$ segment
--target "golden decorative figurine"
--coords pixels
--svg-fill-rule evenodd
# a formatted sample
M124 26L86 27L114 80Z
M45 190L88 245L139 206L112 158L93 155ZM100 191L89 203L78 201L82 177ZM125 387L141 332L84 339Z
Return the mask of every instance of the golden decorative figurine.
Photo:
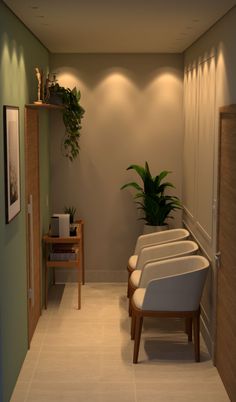
M36 77L38 81L38 88L37 97L38 97L37 101L33 102L36 104L42 104L41 94L42 80L42 75L40 70L37 66L35 69Z

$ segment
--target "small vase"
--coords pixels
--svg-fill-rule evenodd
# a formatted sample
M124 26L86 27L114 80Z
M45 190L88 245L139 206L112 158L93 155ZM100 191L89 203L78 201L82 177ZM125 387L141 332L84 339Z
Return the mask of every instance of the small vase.
M49 104L58 105L63 105L63 103L60 97L56 95L50 95L50 97L48 101Z
M147 234L151 233L158 232L166 230L168 230L168 225L156 226L148 225L144 225L143 234Z

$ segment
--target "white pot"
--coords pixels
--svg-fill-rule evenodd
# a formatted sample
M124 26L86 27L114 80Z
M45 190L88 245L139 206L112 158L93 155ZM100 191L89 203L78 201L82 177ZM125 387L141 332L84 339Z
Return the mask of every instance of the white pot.
M168 230L168 225L159 226L145 225L144 224L143 234L147 234L155 232L159 232L161 231Z

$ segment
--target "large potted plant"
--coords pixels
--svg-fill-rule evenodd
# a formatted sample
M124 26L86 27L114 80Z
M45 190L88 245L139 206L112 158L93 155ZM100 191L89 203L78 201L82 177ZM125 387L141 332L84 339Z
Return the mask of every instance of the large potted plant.
M162 171L158 176L152 176L147 162L146 161L144 167L132 164L126 170L134 169L140 177L143 183L142 186L135 182L130 182L122 186L121 189L131 187L138 191L134 196L139 209L140 209L144 212L144 216L139 219L144 219L145 223L144 233L151 232L157 230L164 230L168 228L167 219L171 218L170 213L175 210L182 208L179 198L165 193L168 188L174 188L173 184L169 182L162 182L171 171Z
M65 156L69 158L72 162L76 158L79 152L79 142L81 126L81 120L85 112L83 108L80 104L80 98L81 96L80 91L75 88L71 90L72 89L62 87L57 83L53 84L49 87L50 95L49 102L56 104L60 103L64 106L63 115L63 120L66 130L65 135L63 140L64 152Z

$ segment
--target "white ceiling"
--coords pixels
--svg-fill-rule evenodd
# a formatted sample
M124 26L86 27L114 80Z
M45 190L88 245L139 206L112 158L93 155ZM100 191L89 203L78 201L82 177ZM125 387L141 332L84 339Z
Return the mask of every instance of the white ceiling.
M51 52L56 53L172 53L182 52L207 30L231 8L236 4L234 0L65 0L4 0L8 6L40 40Z

